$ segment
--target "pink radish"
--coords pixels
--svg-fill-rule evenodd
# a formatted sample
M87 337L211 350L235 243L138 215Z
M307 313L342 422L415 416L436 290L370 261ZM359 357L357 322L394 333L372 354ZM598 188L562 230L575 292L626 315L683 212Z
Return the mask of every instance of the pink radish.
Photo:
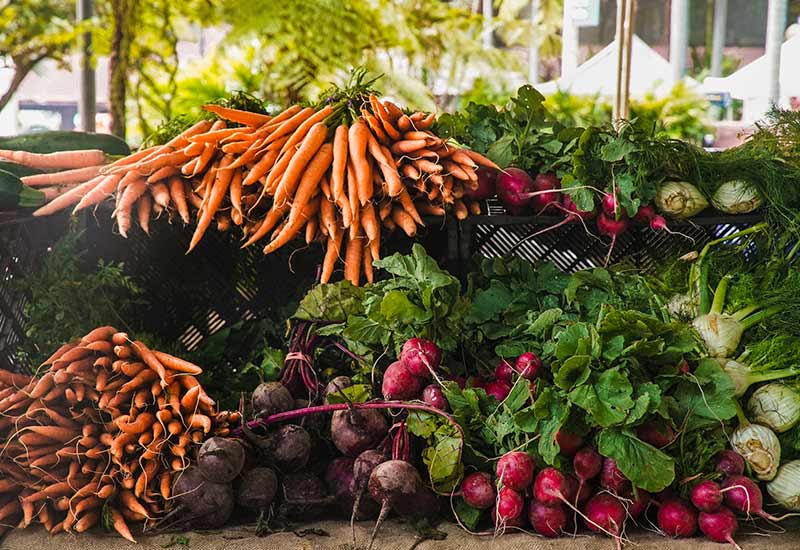
M524 507L524 502L523 498L520 494L509 487L504 487L499 490L496 508L496 515L498 520L505 523L520 517Z
M775 517L763 510L763 496L756 482L749 478L743 475L736 475L726 478L722 484L722 488L725 503L736 512L745 514L749 517L752 513L771 521L780 521L788 517L797 515L799 514L786 514L779 517Z
M536 500L544 504L549 504L566 503L568 506L572 500L574 500L577 487L572 487L563 473L556 469L551 467L547 467L540 471L536 476L533 488L533 495Z
M630 494L631 489L631 484L617 466L615 461L609 458L605 458L602 465L600 481L600 485L611 492L620 495Z
M622 209L616 197L613 193L606 193L601 200L601 207L602 213L611 218L623 217L627 217L625 212Z
M569 195L565 194L562 199L562 203L564 207L567 212L567 217L576 216L581 219L585 220L589 220L594 218L597 214L596 210L584 211L578 210L577 206L574 202Z
M652 420L643 424L637 428L637 434L640 439L656 447L661 448L666 446L672 442L675 436L674 432L670 426L665 422L661 420Z
M504 382L511 383L514 371L510 363L506 360L502 359L495 369L495 378Z
M491 477L488 473L482 472L475 472L466 476L461 484L461 492L465 502L474 508L481 509L488 509L495 505L496 497L496 489Z
M656 232L665 231L669 232L666 219L659 215L655 215L657 216L652 217L649 223L651 229Z
M646 490L636 488L634 500L628 505L628 513L634 520L640 517L651 503L651 496Z
M534 192L538 192L542 194L535 194L532 199L531 204L535 214L540 214L545 213L553 209L555 205L560 205L561 191L560 193L561 185L559 178L554 173L541 173L536 176L533 184Z
M531 500L528 511L528 518L531 525L536 532L541 535L550 538L558 537L564 534L568 521L568 516L564 507L560 503L550 504L546 504Z
M480 201L488 199L495 195L497 178L500 172L495 169L481 166L476 169L476 173L478 178L476 186L466 185L464 191L464 196L473 200Z
M602 532L614 537L617 544L617 548L621 549L621 540L620 536L623 530L626 514L625 508L617 498L607 493L601 493L592 497L586 504L584 508L585 522L588 528L592 531L598 533Z
M577 451L573 457L573 470L579 482L576 492L579 498L584 493L583 488L586 487L586 482L596 477L601 472L603 461L601 456L592 446L586 446Z
M743 457L736 452L730 449L726 449L718 453L715 458L715 468L717 472L721 472L727 476L732 476L743 475L745 468L745 462Z
M674 499L662 503L658 511L658 526L666 535L672 537L689 537L693 536L697 528L697 512L685 501L678 499Z
M634 223L641 224L645 224L650 222L657 214L653 206L649 204L641 205L632 219Z
M490 514L493 523L496 529L500 531L511 527L520 529L524 527L524 517L523 513L518 516L510 518L503 518L497 515L497 507L492 507Z
M499 174L496 180L496 192L499 199L503 205L513 213L527 207L531 201L531 193L535 191L534 182L528 173L518 168L511 167L506 169Z
M542 375L542 362L537 355L532 352L527 352L520 355L516 360L514 370L521 376L529 380L534 380Z
M430 378L432 372L438 368L441 362L441 351L437 345L431 341L420 338L411 338L403 346L400 356L400 360L412 375L425 379Z
M389 366L384 373L382 385L382 394L386 400L407 400L419 397L422 389L423 379L413 375L401 361L396 361Z
M606 265L609 263L618 237L627 231L628 227L628 222L627 218L614 219L604 214L600 214L597 218L596 223L597 228L600 233L611 238L611 244L605 260Z
M422 396L422 400L426 403L440 410L446 410L448 406L448 402L443 393L441 387L435 384L430 384L423 389Z
M568 431L561 429L556 434L556 441L559 447L560 452L563 456L570 457L576 454L576 453L582 446L584 442L582 437Z
M499 401L503 401L507 397L510 392L512 388L507 382L500 380L495 380L488 383L484 386L485 391L487 394L492 396Z
M702 512L712 513L719 509L723 501L724 496L718 484L711 480L705 480L696 484L690 491L690 500L695 507Z
M501 485L517 491L523 492L530 486L533 480L535 465L533 458L527 453L522 451L511 451L502 456L498 461L496 468L496 476Z
M738 528L738 522L736 517L732 511L726 507L721 507L717 512L702 512L699 514L698 523L700 530L711 540L719 543L728 542L739 550L741 550L733 538Z

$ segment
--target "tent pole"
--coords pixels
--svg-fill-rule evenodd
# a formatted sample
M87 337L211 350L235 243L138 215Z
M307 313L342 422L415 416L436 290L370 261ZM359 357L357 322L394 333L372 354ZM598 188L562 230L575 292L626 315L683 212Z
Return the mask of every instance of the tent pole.
M622 118L626 119L630 119L630 100L629 95L630 89L631 69L632 47L632 40L635 21L634 17L636 5L636 0L627 0L626 4L624 32L625 36L625 55L624 78L622 86L621 108Z
M671 0L670 27L670 61L673 71L673 85L678 83L686 74L687 62L689 23L689 0Z
M92 66L92 41L90 32L85 32L79 36L79 59L80 71L78 111L80 119L80 130L87 132L94 132L96 128L95 120L96 106L95 72ZM91 19L93 15L93 0L77 0L76 11L76 20L85 21Z
M722 67L723 55L725 44L725 37L727 21L727 14L728 0L714 0L713 37L712 46L710 75L713 77L722 77Z
M617 64L616 85L612 115L612 119L615 125L622 116L621 100L622 98L622 81L624 42L624 29L625 7L627 0L617 0L617 11L615 41L617 52Z
M528 48L528 79L531 84L535 84L539 82L539 39L536 26L540 9L540 0L531 0L530 5L530 15L531 35Z
M771 104L778 104L780 97L780 77L781 47L783 42L787 13L787 0L769 0L767 19L766 44L766 51L765 53L767 65L768 91L767 96Z

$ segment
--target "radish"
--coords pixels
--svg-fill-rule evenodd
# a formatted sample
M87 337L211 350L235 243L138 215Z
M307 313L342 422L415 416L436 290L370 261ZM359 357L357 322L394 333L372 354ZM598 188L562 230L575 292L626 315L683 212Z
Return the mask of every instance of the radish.
M573 486L567 479L565 475L555 468L551 467L546 467L538 473L534 482L533 491L533 495L536 500L544 504L550 504L565 503L569 505L570 501L574 500L576 495L577 486Z
M388 426L384 415L376 409L356 409L352 410L338 410L333 413L331 423L331 440L339 451L345 456L356 457L362 452L375 446L386 436Z
M628 229L628 222L627 218L615 219L601 213L596 220L596 225L598 230L601 234L611 238L611 244L605 260L605 265L609 264L617 238Z
M534 213L541 214L553 209L555 205L560 205L561 193L560 191L561 187L560 179L553 173L539 173L535 178L533 184L534 192L541 192L543 193L533 195L531 203Z
M649 505L651 501L651 496L647 491L637 488L636 490L634 499L628 507L628 513L632 518L636 519L642 515Z
M674 432L670 425L663 421L659 420L652 420L643 424L637 428L637 434L640 439L658 448L664 447L671 443L675 436Z
M500 172L495 169L481 166L476 169L477 178L477 185L473 186L467 185L464 190L464 197L474 200L479 201L488 199L495 195L496 187L496 181Z
M426 403L440 410L446 410L448 406L448 402L443 393L441 387L435 384L431 384L424 388L422 394L422 400Z
M617 466L615 461L609 458L605 458L602 465L600 480L600 485L604 488L615 494L620 495L629 494L631 490L631 484Z
M738 522L736 517L732 511L726 507L721 507L717 512L700 512L698 522L701 531L711 540L719 543L728 542L736 548L741 550L737 543L733 540L733 536L736 532L738 528Z
M758 515L770 521L779 521L793 514L789 514L779 517L775 517L763 510L763 495L756 482L749 478L743 475L734 475L725 479L722 485L722 490L725 503L736 512L744 514L749 517L751 513Z
M626 212L621 207L616 197L613 193L606 193L601 200L601 206L602 214L612 218L621 217L619 218L627 217Z
M560 503L552 504L546 504L531 500L528 511L528 518L531 525L536 532L541 535L550 538L560 537L564 532L568 522L568 516L564 507Z
M724 474L727 476L734 476L743 475L745 468L745 462L743 457L736 452L730 449L720 451L715 457L715 470Z
M512 388L507 382L500 380L495 380L488 383L484 386L484 389L487 394L492 396L499 401L503 401L507 397L510 392Z
M496 517L503 524L520 517L523 511L524 505L523 497L516 491L508 487L504 487L499 490L496 506Z
M649 223L651 229L658 232L663 231L669 231L666 220L663 216L657 215L652 217Z
M528 173L518 168L511 167L503 171L497 176L496 183L496 189L497 195L502 204L508 209L513 212L522 210L530 204L531 200L531 193L535 191L534 182Z
M461 484L461 492L465 502L474 508L481 509L488 509L495 505L496 497L496 489L489 474L484 472L475 472L466 476Z
M484 380L477 376L470 376L466 381L466 387L471 388L485 388L488 382L484 381Z
M514 370L510 363L504 359L500 361L495 369L495 378L504 382L511 383Z
M603 461L601 456L592 446L585 446L576 452L573 458L573 470L579 482L576 492L579 497L586 491L581 490L586 486L586 482L596 477L601 472Z
M569 195L565 194L562 199L562 203L564 207L568 212L567 217L576 216L581 219L585 220L589 220L594 218L597 214L596 210L584 211L579 210L577 206Z
M520 355L516 360L514 370L522 377L529 380L533 380L543 375L542 368L542 362L537 355L532 352L527 352Z
M601 493L592 497L586 504L584 510L585 515L584 520L588 528L592 531L598 533L602 532L611 536L616 540L617 548L621 549L621 540L620 536L623 530L626 513L625 509L621 502L611 494L605 493Z
M422 389L423 379L412 374L407 368L404 363L400 361L396 361L389 366L384 373L382 385L382 394L386 400L408 400L416 398L420 395Z
M718 484L711 480L705 480L696 484L690 491L690 500L695 507L702 512L712 513L718 510L722 503L724 496Z
M512 451L503 455L498 461L496 468L496 476L502 485L511 489L522 492L526 490L531 484L533 480L535 465L533 458L527 453L522 451Z
M649 204L644 204L646 205L641 205L632 219L633 222L639 224L644 224L648 223L657 216L656 212L653 206Z
M409 372L413 375L425 379L430 378L432 372L438 368L441 362L442 353L439 347L431 341L419 338L410 338L403 346L400 356L400 360Z
M659 508L657 518L659 527L667 536L674 537L689 537L693 536L697 528L697 512L685 501L678 499L673 499L663 503Z
M505 529L511 527L521 529L524 527L524 515L522 514L512 518L502 518L497 515L497 507L492 507L490 514L493 524L497 530L502 532Z
M560 448L560 452L563 456L570 457L575 455L577 451L581 448L584 442L582 437L571 432L560 430L556 434L556 441Z
M458 387L462 390L466 388L467 382L465 378L460 376L450 376L445 379L456 383Z

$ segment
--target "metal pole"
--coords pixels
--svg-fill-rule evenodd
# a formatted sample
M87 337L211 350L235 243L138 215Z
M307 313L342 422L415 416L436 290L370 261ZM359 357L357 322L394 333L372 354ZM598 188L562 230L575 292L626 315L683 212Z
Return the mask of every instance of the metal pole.
M767 17L766 46L767 75L768 81L767 96L771 103L778 104L780 97L780 77L781 47L783 42L787 13L787 0L769 0Z
M622 106L621 102L622 96L622 87L623 81L622 76L624 53L624 28L625 6L627 0L617 0L617 11L615 41L616 45L617 63L616 85L612 115L614 123L622 117Z
M688 45L689 17L689 0L671 0L670 28L670 61L672 68L673 85L686 76Z
M485 49L489 49L493 47L493 32L492 28L493 10L493 0L483 0L482 4L483 22L482 42Z
M564 0L563 18L562 25L562 58L561 75L563 79L569 77L574 73L578 65L579 39L578 29L573 20L573 6L571 0Z
M92 49L91 33L87 32L79 36L79 60L80 70L79 93L78 110L80 122L80 131L93 132L97 129L95 124L96 104L95 73L91 63ZM88 21L93 15L93 0L77 0L77 22Z
M531 0L530 8L530 12L531 35L529 44L528 61L528 79L530 83L534 84L539 82L539 40L536 25L540 8L540 0Z
M723 55L725 44L725 37L727 21L727 14L728 0L714 0L713 37L712 47L710 76L715 77L722 77L722 67Z
M636 4L636 0L627 0L625 7L625 23L624 27L625 45L625 52L623 78L622 91L620 103L622 118L627 120L630 119L630 100L629 96L630 88L631 70L632 48L635 18L634 17Z

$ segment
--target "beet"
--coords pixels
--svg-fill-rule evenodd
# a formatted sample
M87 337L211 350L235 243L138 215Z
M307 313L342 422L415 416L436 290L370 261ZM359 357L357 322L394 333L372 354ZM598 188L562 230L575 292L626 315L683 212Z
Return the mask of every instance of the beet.
M510 488L516 491L524 491L532 484L535 466L533 459L528 453L521 451L511 451L502 456L498 461L496 468L496 476L502 485Z
M516 359L514 369L520 376L529 380L534 380L543 375L543 366L542 362L536 354L532 352L525 352Z
M347 376L337 376L330 381L325 388L324 393L326 404L328 401L328 397L333 394L338 394L343 390L353 385L352 379Z
M505 400L512 388L507 382L500 380L495 380L486 384L484 388L485 392L499 401Z
M382 394L385 399L390 400L410 400L419 397L422 389L423 379L412 374L401 361L396 361L389 366L384 373L382 385Z
M735 451L728 449L721 451L715 456L715 467L716 471L720 472L727 476L743 475L745 468L745 462L743 457Z
M339 457L329 463L325 476L325 482L329 492L336 499L336 506L340 513L349 518L353 515L357 492L353 467L356 459L349 457ZM355 513L355 521L377 517L378 511L377 503L370 498L361 498Z
M431 341L420 338L412 338L405 342L401 351L400 360L406 368L413 375L425 379L429 379L433 371L437 370L441 362L442 353L438 346Z
M232 515L234 508L234 498L232 485L228 483L214 483L204 478L198 468L190 467L179 474L173 485L172 494L178 506L174 509L174 513L178 514L182 522L185 522L198 529L211 529L218 528L226 524Z
M238 440L232 438L212 437L204 442L198 452L197 464L200 472L207 480L217 483L227 483L233 481L243 469L246 457L245 449Z
M617 466L615 460L606 457L603 462L600 478L600 485L614 494L621 495L629 494L631 490L631 484Z
M551 504L545 504L535 501L531 501L528 510L528 518L531 525L536 532L541 535L550 538L560 537L563 534L568 523L568 515L564 506L559 503Z
M333 413L331 423L331 439L338 450L346 456L355 457L366 450L375 447L386 435L388 428L387 422L384 416L380 411L373 409L339 410Z
M556 441L559 447L560 452L563 456L570 457L574 456L583 445L584 441L582 437L571 432L560 430L556 434Z
M671 537L689 537L693 536L697 528L697 513L691 505L685 501L678 499L673 499L662 503L659 508L657 517L658 521L658 526L665 535Z
M311 455L312 443L311 436L303 427L293 424L286 424L267 436L268 446L268 458L281 472L292 472L304 468L308 463Z
M265 467L256 467L243 473L238 483L237 500L237 504L243 508L254 511L262 511L268 509L273 502L278 490L278 478L273 469Z
M251 399L253 414L257 417L266 417L275 414L292 410L295 401L292 395L288 389L278 382L266 382L257 386L252 395Z
M533 180L527 172L517 168L512 167L506 169L497 176L496 183L496 189L497 195L502 204L511 211L525 207L529 205L531 201L531 194L535 189Z
M353 493L355 498L351 507L351 519L356 519L377 517L379 510L377 503L368 495L363 494L366 492L371 474L377 465L387 461L386 457L383 453L376 450L367 450L363 452L354 460L352 469L353 479Z
M446 410L448 406L448 402L443 393L441 388L436 384L430 384L423 389L422 396L422 400L427 404L439 410Z
M371 473L368 484L368 490L373 499L381 504L381 510L373 532L370 544L371 548L378 530L390 511L394 510L401 515L414 518L428 517L437 511L438 504L432 492L423 484L422 479L416 469L410 463L400 460L390 460L377 465Z
M478 178L476 186L465 185L464 196L467 198L478 201L486 200L494 196L496 191L496 181L500 172L493 168L480 166L475 170Z
M719 509L723 500L723 494L718 484L711 480L705 480L698 483L692 487L690 494L690 500L695 507L702 512L712 513Z
M473 472L465 477L461 484L461 492L465 502L474 508L481 509L488 509L495 505L497 495L495 486L491 477L488 473L482 472Z
M507 360L503 359L498 363L495 369L495 378L498 380L503 381L509 384L512 382L512 378L514 370L511 364Z
M333 503L333 498L328 496L325 484L321 478L309 472L295 472L282 476L282 492L283 500L279 513L284 517L297 520L306 520L314 518L328 510Z

